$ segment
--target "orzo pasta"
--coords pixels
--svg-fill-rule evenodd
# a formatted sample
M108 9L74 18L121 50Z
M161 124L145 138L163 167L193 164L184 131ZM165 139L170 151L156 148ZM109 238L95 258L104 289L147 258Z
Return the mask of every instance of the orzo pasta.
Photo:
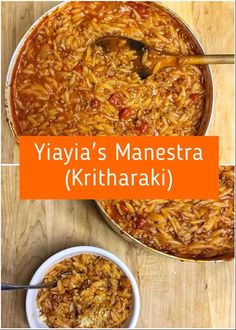
M11 105L16 135L193 135L197 134L205 106L206 91L202 67L189 65L167 68L142 81L137 73L132 72L134 51L119 51L119 44L116 52L105 54L100 47L92 46L93 42L102 36L111 35L127 36L142 41L162 53L177 54L192 54L198 52L198 48L190 34L169 14L160 7L152 3L120 2L68 2L47 17L33 29L17 59L11 84Z
M116 265L107 259L89 254L82 254L62 261L46 274L43 282L47 283L57 279L57 287L50 289L40 289L37 298L37 305L40 311L41 316L48 326L54 328L112 328L122 326L129 316L132 308L132 290L130 281Z
M124 231L147 246L166 253L180 257L195 259L208 259L220 257L232 257L234 252L234 167L226 166L220 168L219 181L219 188L220 194L218 200L120 200L102 201L101 205L110 218Z

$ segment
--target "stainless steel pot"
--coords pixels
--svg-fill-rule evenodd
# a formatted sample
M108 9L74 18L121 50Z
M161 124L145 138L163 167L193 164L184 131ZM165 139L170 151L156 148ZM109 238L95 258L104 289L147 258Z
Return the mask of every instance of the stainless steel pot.
M8 122L11 130L17 141L18 139L17 132L12 111L11 101L12 97L11 92L11 84L14 72L14 69L19 55L25 43L30 36L36 27L48 16L53 12L57 10L64 6L67 1L64 1L58 5L53 7L39 18L35 22L25 34L19 43L12 57L9 67L6 80L5 99L5 108ZM205 107L202 119L199 128L197 135L206 135L209 127L213 109L213 84L212 73L208 64L203 67L203 74L205 82L206 92L206 98ZM189 37L193 42L197 50L198 54L204 54L204 51L199 41L189 26L176 14L165 6L160 4L156 2L151 2L147 5L153 7L160 8L174 18L178 23L186 32Z

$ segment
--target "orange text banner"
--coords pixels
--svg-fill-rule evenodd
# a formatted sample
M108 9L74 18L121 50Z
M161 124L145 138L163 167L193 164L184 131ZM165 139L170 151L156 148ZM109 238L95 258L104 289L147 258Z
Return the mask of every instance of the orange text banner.
M213 199L218 197L218 137L154 137L144 136L136 137L100 136L94 137L90 136L84 137L20 137L20 191L21 199L134 199L138 198L145 199Z

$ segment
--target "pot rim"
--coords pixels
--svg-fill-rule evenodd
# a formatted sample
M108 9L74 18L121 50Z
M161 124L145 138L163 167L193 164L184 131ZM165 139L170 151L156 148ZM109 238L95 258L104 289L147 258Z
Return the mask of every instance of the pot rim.
M95 200L97 207L102 215L104 219L111 228L123 238L127 241L135 245L140 248L144 248L145 250L153 253L159 255L180 261L184 261L196 263L211 263L228 262L233 260L234 258L233 256L227 257L222 256L221 258L217 258L201 259L197 259L182 257L180 257L160 251L148 246L141 242L125 231L116 223L110 215L108 215L104 208L99 200Z

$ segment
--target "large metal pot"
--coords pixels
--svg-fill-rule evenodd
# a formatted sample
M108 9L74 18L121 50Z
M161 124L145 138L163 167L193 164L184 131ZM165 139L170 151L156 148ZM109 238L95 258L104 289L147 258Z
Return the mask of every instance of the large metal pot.
M15 66L19 58L19 55L24 47L26 41L31 35L36 27L40 24L53 12L61 8L67 1L63 1L63 2L55 6L49 10L38 19L34 23L25 34L19 43L12 57L9 67L6 80L5 99L5 106L7 117L9 124L11 130L16 140L18 140L16 127L12 110L11 102L12 98L10 85L11 87L12 80L14 73ZM211 70L209 65L204 65L203 69L203 73L206 87L206 98L205 107L202 119L199 128L197 135L206 135L209 127L213 109L213 82ZM162 5L156 2L151 2L146 5L154 7L160 8L174 18L178 23L185 30L189 37L193 42L197 50L198 54L204 54L203 49L199 41L193 32L187 24L176 14L165 6Z
M109 216L102 205L100 201L95 201L97 206L103 217L109 226L117 233L127 241L130 243L134 244L135 246L143 248L148 251L156 254L169 257L176 260L183 261L190 261L199 263L214 262L218 262L229 261L233 259L233 256L222 256L214 258L206 259L195 259L179 257L166 253L159 251L144 244L126 232L117 224L113 218Z

